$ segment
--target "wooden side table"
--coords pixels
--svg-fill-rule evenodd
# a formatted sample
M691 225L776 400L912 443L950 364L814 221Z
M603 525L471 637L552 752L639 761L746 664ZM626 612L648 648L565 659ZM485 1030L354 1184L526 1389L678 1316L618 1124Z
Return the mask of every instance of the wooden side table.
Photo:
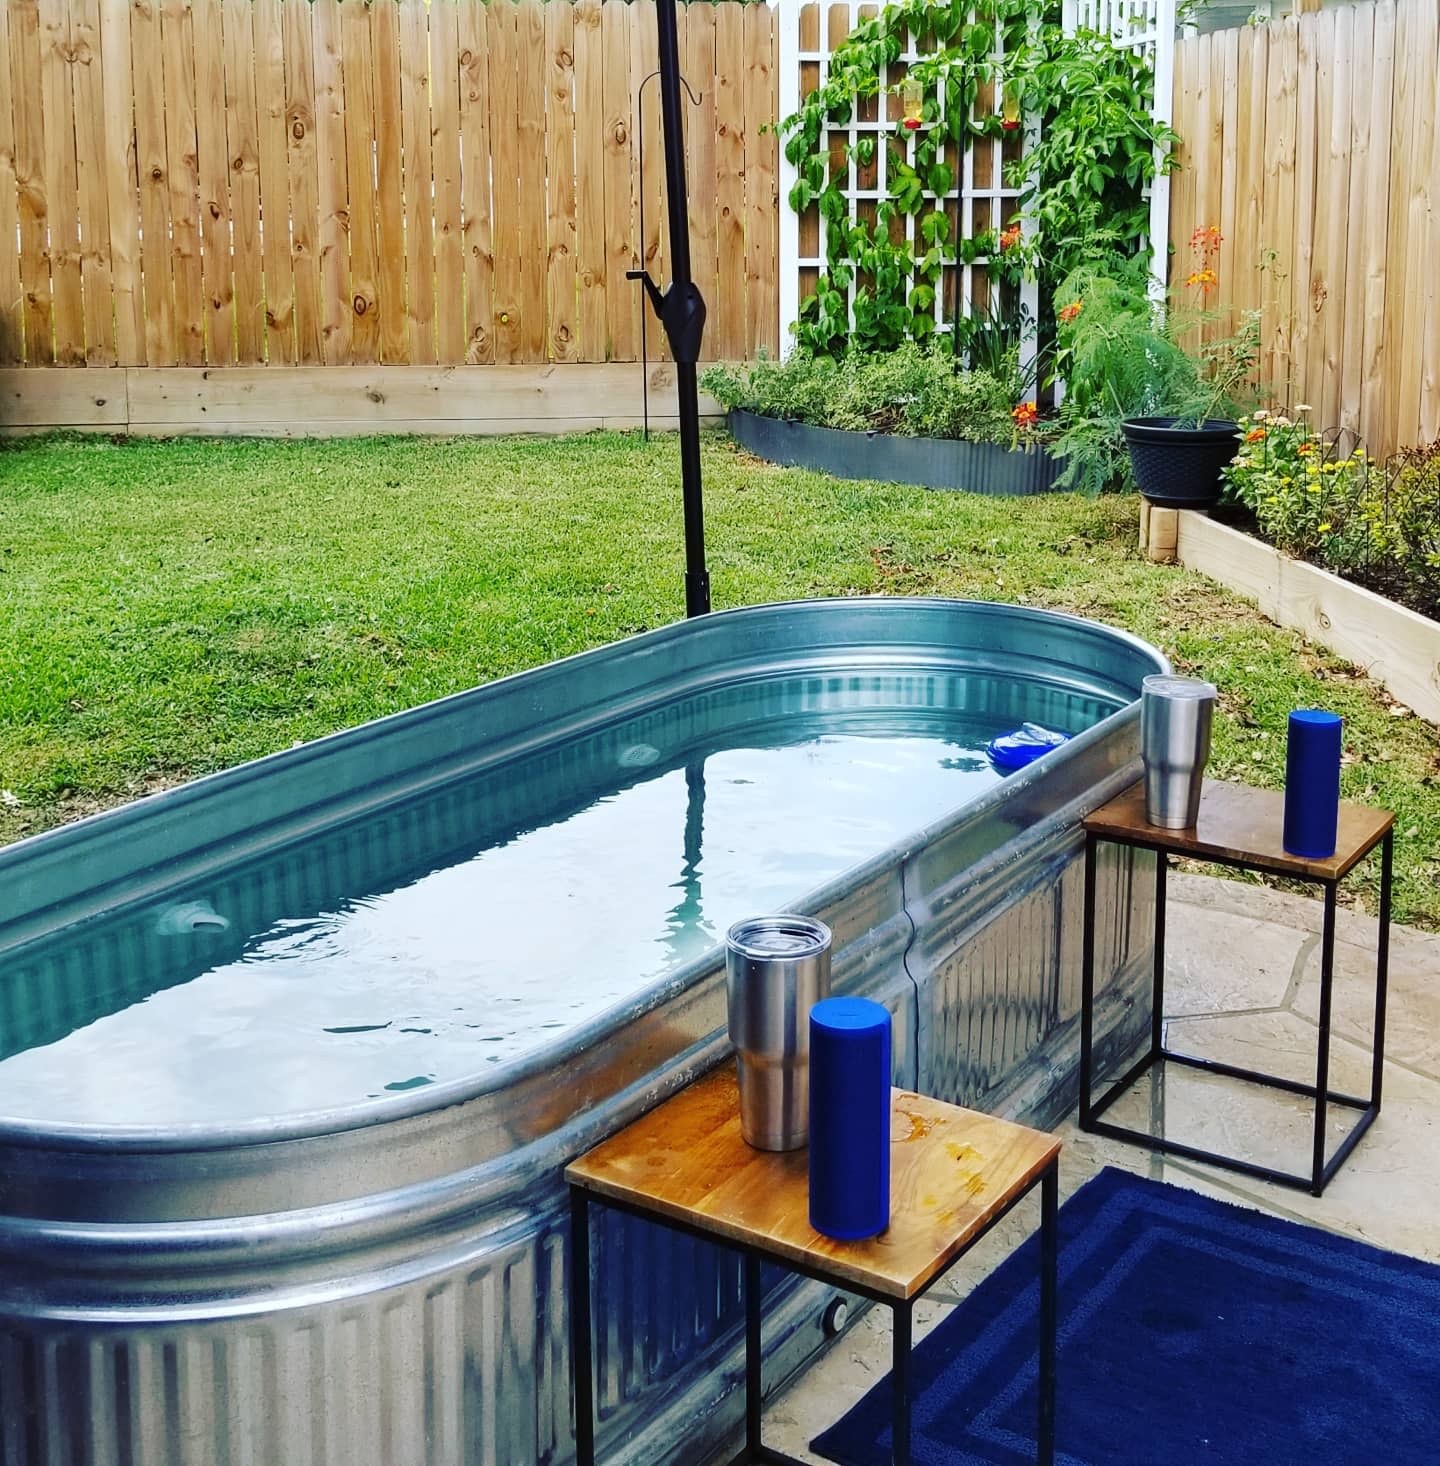
M1319 861L1291 855L1282 848L1284 794L1206 779L1196 825L1186 830L1163 830L1145 821L1143 784L1134 785L1086 818L1080 1081L1080 1128L1320 1195L1379 1113L1381 1102L1393 856L1393 814L1342 801L1335 855ZM1171 854L1316 883L1324 889L1318 1048L1315 1085L1170 1051L1163 1042L1166 871ZM1154 1064L1166 1061L1311 1098L1315 1104L1311 1163L1308 1173L1291 1173L1103 1121L1099 1117ZM1092 1099L1096 849L1101 840L1156 852L1155 941L1150 1049L1097 1102ZM1378 845L1382 845L1382 861L1371 1087L1369 1098L1349 1096L1328 1087L1337 892L1341 880ZM1327 1161L1327 1108L1332 1104L1360 1111L1358 1119Z
M735 1065L727 1062L571 1164L565 1172L571 1195L571 1336L578 1466L595 1463L588 1207L592 1200L733 1247L743 1255L746 1323L746 1448L735 1462L800 1463L761 1444L761 1263L767 1260L887 1305L893 1310L894 1463L910 1466L910 1358L914 1300L1038 1184L1042 1185L1038 1463L1053 1463L1056 1320L1056 1215L1059 1142L1047 1134L900 1090L892 1098L891 1224L878 1238L839 1242L816 1233L808 1223L808 1152L770 1153L749 1148L740 1132Z

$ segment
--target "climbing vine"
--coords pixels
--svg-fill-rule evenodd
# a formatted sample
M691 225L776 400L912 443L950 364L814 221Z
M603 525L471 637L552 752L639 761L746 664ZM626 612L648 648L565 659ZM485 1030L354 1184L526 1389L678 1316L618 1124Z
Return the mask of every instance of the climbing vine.
M813 207L824 224L825 258L814 290L801 302L796 343L816 354L892 349L907 338L925 340L936 333L935 302L947 266L980 263L1003 290L1028 273L1050 286L1098 251L1129 258L1141 248L1147 220L1143 191L1154 175L1156 143L1170 156L1177 138L1150 120L1151 69L1143 56L1088 33L1062 35L1058 0L894 0L858 26L831 56L826 79L780 127L785 151L798 176L787 201L801 215ZM1011 147L1004 182L1020 192L1016 214L968 237L955 239L945 205L956 184L954 164L976 142L1020 130L1022 115L1038 120L1038 134L1021 156ZM867 98L881 98L881 75L896 67L912 35L916 54L903 81L883 90L905 92L904 116L842 143L839 136ZM869 218L853 207L844 189L851 169L871 170L884 148L886 193ZM956 324L955 347L969 349L975 332L995 331L998 322L981 312ZM977 116L982 88L1000 104Z

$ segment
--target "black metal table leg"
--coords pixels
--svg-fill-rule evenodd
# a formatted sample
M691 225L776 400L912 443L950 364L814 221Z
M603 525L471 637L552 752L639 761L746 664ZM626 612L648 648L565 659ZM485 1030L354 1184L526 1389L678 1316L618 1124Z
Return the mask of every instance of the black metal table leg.
M1378 1113L1381 1102L1385 1040L1385 1033L1388 979L1390 923L1393 871L1393 829L1385 835L1382 849L1379 925L1377 945L1376 998L1373 1034L1371 1104Z
M577 1466L594 1466L595 1458L593 1404L593 1384L588 1199L582 1190L573 1186L570 1190L570 1285L571 1364L574 1384L575 1414L574 1430Z
M1058 1164L1052 1164L1042 1178L1042 1196L1038 1394L1037 1466L1053 1466L1055 1445L1057 1321L1058 1224Z
M1085 840L1082 951L1082 985L1080 1018L1079 1123L1082 1130L1088 1130L1092 1123L1092 1090L1094 971L1096 872L1096 837L1087 832Z
M762 1366L762 1312L761 1261L757 1254L748 1251L744 1254L743 1281L746 1321L746 1447L751 1460L759 1460L761 1452L763 1393Z
M1322 1195L1325 1173L1328 1078L1332 1013L1334 953L1337 899L1337 882L1327 880L1324 884L1324 897L1319 1008L1318 1023L1319 1027L1311 1186L1312 1195Z
M892 1457L894 1466L910 1466L911 1452L911 1410L910 1387L913 1303L909 1300L893 1304L892 1422Z
M1154 942L1150 1057L1153 1061L1162 1055L1164 1047L1163 1036L1166 936L1166 912L1168 856L1163 852L1156 852Z

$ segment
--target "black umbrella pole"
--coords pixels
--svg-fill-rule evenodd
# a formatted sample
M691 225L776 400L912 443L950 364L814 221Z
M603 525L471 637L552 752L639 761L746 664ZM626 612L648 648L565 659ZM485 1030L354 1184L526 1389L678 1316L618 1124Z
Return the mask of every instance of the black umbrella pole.
M657 0L659 78L663 123L671 273L671 283L664 297L662 320L676 365L686 556L685 588L687 616L703 615L710 610L709 578L705 559L696 364L699 358L706 307L693 281L691 270L678 41L674 0Z

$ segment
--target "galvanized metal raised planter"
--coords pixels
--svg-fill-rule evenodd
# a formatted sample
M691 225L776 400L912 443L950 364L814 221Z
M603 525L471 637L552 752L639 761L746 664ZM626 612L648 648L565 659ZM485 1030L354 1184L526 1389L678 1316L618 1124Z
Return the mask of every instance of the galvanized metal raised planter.
M708 946L519 1058L434 1082L299 1112L268 1082L225 1124L204 1120L209 1075L174 1091L172 1124L129 1123L123 1085L85 1123L46 1116L43 1092L20 1114L6 1066L114 1015L160 1013L198 980L196 950L214 942L243 983L255 931L402 887L415 862L472 842L477 821L503 843L534 827L537 791L554 819L642 778L625 751L687 747L714 701L741 684L784 687L753 735L820 709L861 714L868 729L938 704L1073 730L1064 748L947 810L792 903L834 930L834 991L872 995L895 1014L897 1080L942 1098L1050 1124L1073 1103L1077 1078L1082 816L1139 775L1136 697L1144 674L1167 669L1160 654L1123 634L1065 616L979 603L871 599L753 607L673 625L184 786L0 850L0 1148L0 1459L13 1466L129 1461L299 1463L317 1466L563 1462L571 1455L563 1164L728 1054L722 949ZM603 1214L596 1237L598 1399L606 1458L646 1465L699 1458L738 1424L740 1268L726 1252ZM1116 1061L1148 1036L1149 856L1116 855L1102 863L1099 972L1116 974L1099 1002L1099 1061ZM775 1303L769 1367L776 1378L820 1348L826 1292L811 1283ZM556 895L537 885L528 908L490 913L547 944L559 927ZM106 1057L142 1087L156 1080L143 1049ZM610 785L582 782L576 748L600 749ZM177 912L198 928L176 939Z
M1066 465L1043 448L1011 450L995 444L832 429L732 409L727 420L734 441L755 455L782 465L811 468L845 479L906 483L936 489L1006 496L1028 495L1052 491Z

